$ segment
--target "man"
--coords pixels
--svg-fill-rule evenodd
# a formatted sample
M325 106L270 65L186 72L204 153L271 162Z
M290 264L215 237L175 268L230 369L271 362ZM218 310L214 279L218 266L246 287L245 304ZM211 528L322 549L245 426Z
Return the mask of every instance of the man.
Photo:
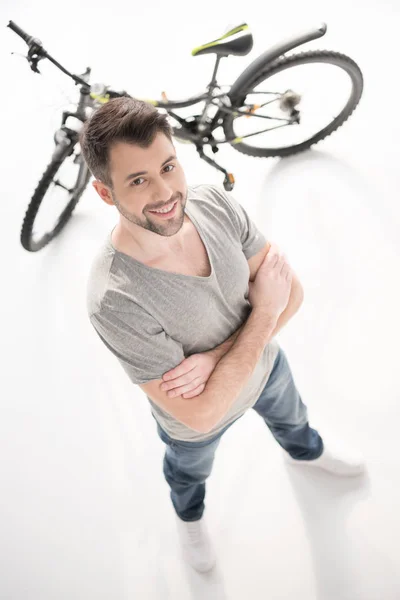
M164 475L169 485L186 559L196 570L205 571L213 566L215 558L203 517L206 479L210 475L216 449L224 432L251 407L261 416L280 445L287 460L293 464L321 467L338 475L355 475L363 471L362 458L328 448L317 431L310 427L306 408L297 390L285 355L274 338L277 333L299 309L303 298L302 286L278 248L268 242L233 196L214 185L187 186L184 173L176 154L167 117L149 104L135 99L120 98L108 102L95 112L85 126L81 136L82 152L95 179L93 185L102 200L119 211L119 221L107 237L93 263L88 282L88 312L92 325L103 342L117 358L132 382L140 386L148 398L159 436L166 445Z

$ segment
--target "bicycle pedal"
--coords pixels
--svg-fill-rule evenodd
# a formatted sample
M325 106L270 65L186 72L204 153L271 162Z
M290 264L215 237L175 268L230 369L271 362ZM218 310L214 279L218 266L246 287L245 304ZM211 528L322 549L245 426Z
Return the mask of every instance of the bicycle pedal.
M226 191L232 191L234 187L235 181L234 175L231 173L226 173L223 184Z

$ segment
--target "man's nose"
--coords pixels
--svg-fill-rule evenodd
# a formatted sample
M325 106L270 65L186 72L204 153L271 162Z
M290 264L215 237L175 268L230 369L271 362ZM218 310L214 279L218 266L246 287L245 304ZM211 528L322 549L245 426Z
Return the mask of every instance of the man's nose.
M157 186L155 192L156 198L153 200L157 200L166 204L172 199L174 192L171 184L162 179L157 182Z

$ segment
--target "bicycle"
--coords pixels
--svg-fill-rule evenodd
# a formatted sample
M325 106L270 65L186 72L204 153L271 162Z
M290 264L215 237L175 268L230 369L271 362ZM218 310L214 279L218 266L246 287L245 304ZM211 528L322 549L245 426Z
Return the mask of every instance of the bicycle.
M232 191L235 181L234 176L204 153L204 146L209 145L214 154L219 150L218 146L227 143L240 152L255 157L284 157L306 150L338 129L351 115L358 104L363 90L363 75L355 61L346 55L334 51L314 50L286 56L287 52L305 43L323 36L327 30L326 23L299 34L268 49L247 66L231 86L222 86L217 83L216 76L221 59L230 55L243 56L248 54L253 46L253 38L247 23L242 23L217 39L192 50L193 57L215 52L216 60L211 80L205 92L181 101L169 100L163 91L161 100L143 99L166 112L178 125L171 124L174 137L179 141L194 144L201 158L226 175L223 182L225 190ZM29 48L26 58L34 72L39 73L38 62L46 58L80 86L76 110L62 112L61 127L54 134L55 148L50 161L34 192L25 215L21 231L21 244L28 251L38 251L51 241L63 228L69 220L91 177L79 147L79 133L90 114L105 102L117 97L130 96L126 91L117 91L102 83L90 84L91 67L80 75L72 74L52 57L44 48L40 40L29 35L11 20L7 25L25 41ZM299 131L302 118L303 95L290 87L277 92L256 90L257 86L290 69L295 82L294 68L312 64L320 64L334 66L344 73L350 89L340 111L325 125L306 139L284 145L261 146L249 144L247 139L266 134L270 145L274 139L272 132L286 127L288 131ZM37 236L38 211L46 195L55 190L67 192L66 206L59 215L58 204L51 202L57 213L55 225ZM175 109L188 107L204 101L203 112L184 118L176 114ZM265 129L249 131L249 123L261 123L260 119L279 122ZM71 184L59 180L61 165L68 166ZM222 128L223 137L215 138L214 131ZM266 106L269 114L261 114L260 110ZM251 102L247 99L253 95L257 97ZM320 104L312 112L317 115ZM301 87L304 77L296 84ZM224 93L221 87L229 87ZM277 117L270 113L275 109ZM264 103L261 94L267 97Z

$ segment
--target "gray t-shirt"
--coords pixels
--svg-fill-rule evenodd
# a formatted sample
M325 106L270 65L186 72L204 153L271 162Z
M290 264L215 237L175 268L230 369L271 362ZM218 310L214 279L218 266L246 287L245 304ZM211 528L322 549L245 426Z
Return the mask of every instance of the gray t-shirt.
M189 187L185 211L197 229L207 251L212 268L210 276L206 277L183 275L147 266L113 247L110 233L93 261L87 284L87 309L92 324L102 341L117 358L132 382L138 384L161 378L164 373L177 366L184 358L196 353L207 351L222 343L245 322L252 308L248 300L249 267L246 259L256 254L266 243L266 239L237 200L217 185L203 184ZM199 433L178 421L148 397L153 415L160 425L174 440L201 441L212 437L256 403L270 375L280 347L274 338L265 348L250 378L224 418L209 433Z

